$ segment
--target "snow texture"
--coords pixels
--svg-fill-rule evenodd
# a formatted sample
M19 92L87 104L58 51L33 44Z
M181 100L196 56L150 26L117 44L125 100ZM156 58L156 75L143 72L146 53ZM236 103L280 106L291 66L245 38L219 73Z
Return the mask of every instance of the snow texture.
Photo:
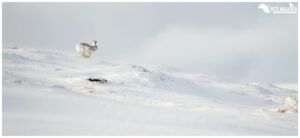
M179 71L175 69L166 67L114 64L105 62L95 58L85 59L80 57L77 53L47 50L22 49L15 47L13 48L3 48L3 94L3 135L297 135L298 95L297 91L278 87L274 85L262 82L250 83L233 83L200 74L193 74Z

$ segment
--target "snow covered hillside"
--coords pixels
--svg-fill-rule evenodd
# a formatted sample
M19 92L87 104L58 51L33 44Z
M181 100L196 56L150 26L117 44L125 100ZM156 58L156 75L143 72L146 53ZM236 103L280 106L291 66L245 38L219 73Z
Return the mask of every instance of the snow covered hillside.
M2 94L3 100L3 135L297 135L298 91L280 88L274 85L262 82L248 83L231 83L215 78L199 74L184 73L172 68L152 66L128 65L120 65L105 62L95 58L85 59L73 51L64 52L58 51L44 51L28 49L21 49L16 48L3 48Z

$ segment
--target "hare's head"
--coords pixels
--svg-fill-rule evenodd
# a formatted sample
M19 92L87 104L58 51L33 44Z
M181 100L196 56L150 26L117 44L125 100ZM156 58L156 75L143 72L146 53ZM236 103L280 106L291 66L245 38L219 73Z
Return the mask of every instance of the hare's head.
M97 50L97 42L98 41L94 40L93 41L94 50Z

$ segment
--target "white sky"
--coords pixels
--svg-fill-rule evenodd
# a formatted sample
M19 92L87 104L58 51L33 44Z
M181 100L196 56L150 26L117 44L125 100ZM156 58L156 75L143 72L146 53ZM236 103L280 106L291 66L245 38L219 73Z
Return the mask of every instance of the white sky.
M104 61L128 64L146 64L170 66L185 71L212 75L229 80L245 82L260 81L275 83L297 83L297 14L267 14L256 7L261 3L3 3L3 45L15 44L22 48L56 49L74 52L75 43L86 42L90 43L94 40L98 40L100 49L92 57ZM270 6L289 6L288 3L264 3Z

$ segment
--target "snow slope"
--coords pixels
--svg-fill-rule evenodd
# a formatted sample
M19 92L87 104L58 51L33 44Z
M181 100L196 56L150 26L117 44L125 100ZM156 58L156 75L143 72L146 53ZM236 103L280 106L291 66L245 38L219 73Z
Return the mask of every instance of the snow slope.
M297 135L298 92L294 90L284 89L271 84L261 82L237 84L199 74L186 73L170 68L153 66L121 65L104 62L94 58L86 59L82 58L73 51L66 52L58 51L47 51L13 48L3 48L3 82L3 135ZM89 82L88 78L107 80L107 83Z

